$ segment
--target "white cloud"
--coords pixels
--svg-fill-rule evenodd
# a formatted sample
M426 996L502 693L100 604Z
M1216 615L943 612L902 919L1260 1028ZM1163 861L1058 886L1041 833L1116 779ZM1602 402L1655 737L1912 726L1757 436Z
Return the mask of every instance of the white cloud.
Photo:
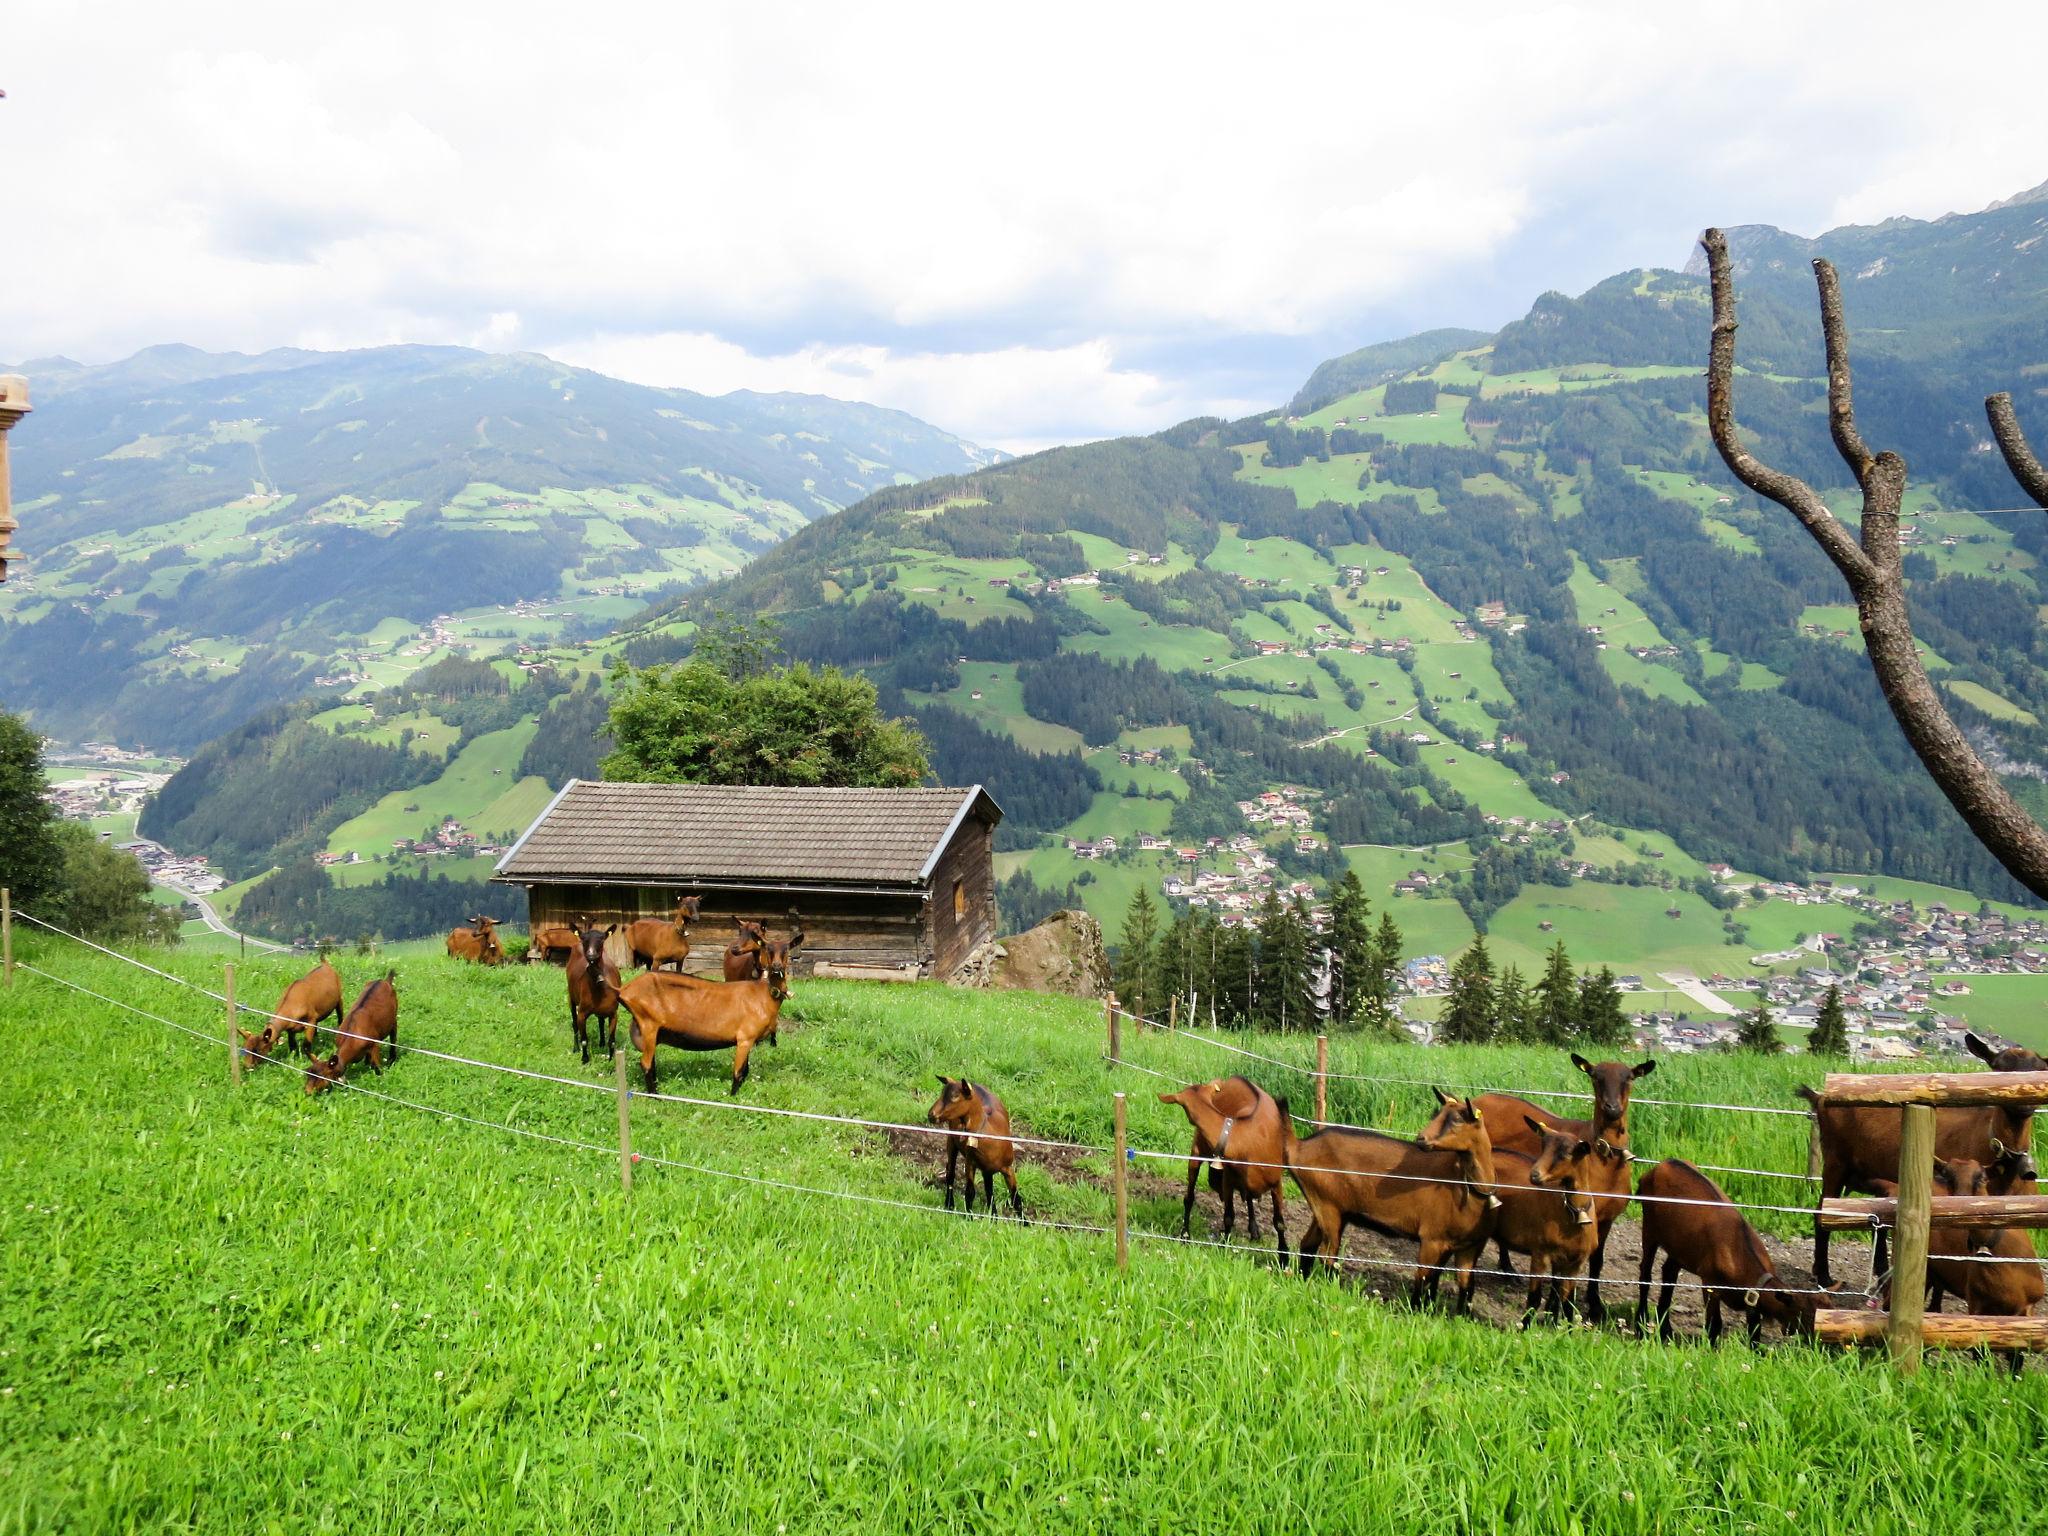
M1272 340L1275 357L1360 344L1395 315L1493 324L1538 289L1649 261L1676 262L1700 223L1773 221L1811 233L1835 221L1976 206L2048 175L2011 117L2048 30L2039 6L1966 27L1908 5L1729 5L1715 21L1636 4L1299 5L1272 16L1224 6L864 7L770 4L741 7L356 4L345 25L303 6L111 3L11 9L0 22L0 161L8 166L0 279L0 355L110 357L159 340L245 348L427 340L639 359L674 383L686 363L761 385L861 392L998 443L1153 426L1245 392L1131 360Z

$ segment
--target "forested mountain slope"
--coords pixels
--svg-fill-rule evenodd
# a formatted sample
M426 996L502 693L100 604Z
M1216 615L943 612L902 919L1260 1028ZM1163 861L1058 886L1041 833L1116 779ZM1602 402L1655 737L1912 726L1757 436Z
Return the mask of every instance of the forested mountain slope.
M884 485L985 464L995 457L901 413L815 397L652 390L531 355L489 355L458 348L399 346L333 354L285 350L249 357L162 346L102 368L53 359L17 365L31 376L37 410L13 443L22 564L0 594L0 656L7 660L6 701L47 731L187 749L271 703L364 682L389 683L460 641L485 650L604 631L657 593L720 576L799 527Z
M1644 947L1590 954L1709 971L1804 936L1821 918L1730 896L1730 877L1899 876L2007 898L2018 894L1917 770L1869 677L1838 577L1789 518L1729 482L1706 437L1702 378L1708 318L1703 281L1674 270L1624 273L1575 298L1548 294L1498 336L1448 352L1421 340L1400 372L1311 408L1051 451L990 468L885 487L603 643L548 652L562 676L511 734L475 733L431 698L328 711L310 723L385 744L410 720L442 763L425 796L392 782L388 819L350 806L306 823L331 854L372 851L409 806L440 807L437 787L465 783L472 827L593 761L602 654L652 663L684 654L695 622L717 609L776 616L793 655L868 670L928 731L943 780L990 783L1007 809L999 860L1009 921L1075 898L1114 922L1140 885L1226 907L1356 868L1422 951L1451 952L1485 926L1498 954L1527 962L1557 937L1600 934ZM2030 804L2048 800L2048 656L2038 619L2047 518L1998 514L2018 498L1983 445L1982 394L2011 387L2036 438L2048 437L2048 206L2021 205L1963 219L1837 232L1765 259L1768 237L1747 231L1738 415L1760 453L1813 479L1851 516L1855 497L1828 441L1807 251L1845 252L1864 433L1913 461L1908 567L1921 633L1953 709L2004 761ZM1959 272L1960 297L1913 277L1945 260ZM1899 261L1858 279L1891 231ZM1970 296L1997 292L1988 324Z

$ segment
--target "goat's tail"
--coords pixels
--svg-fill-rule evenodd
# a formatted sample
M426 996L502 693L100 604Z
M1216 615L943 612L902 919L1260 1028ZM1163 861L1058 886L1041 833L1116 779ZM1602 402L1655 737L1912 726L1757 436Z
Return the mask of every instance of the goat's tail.
M1797 1086L1794 1091L1800 1097L1804 1099L1817 1110L1823 1106L1823 1096L1816 1090L1804 1084Z

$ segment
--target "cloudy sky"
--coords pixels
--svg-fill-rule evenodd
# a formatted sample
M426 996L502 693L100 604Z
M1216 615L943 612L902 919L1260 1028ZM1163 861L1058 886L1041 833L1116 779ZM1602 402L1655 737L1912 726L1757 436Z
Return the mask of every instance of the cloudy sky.
M1701 224L1767 222L1810 234L1839 223L1971 209L2048 178L2048 152L2031 117L2048 7L1728 4L1706 9L1634 4L1292 5L785 5L353 3L348 7L73 0L0 11L0 357L109 360L164 340L239 350L430 341L540 352L652 384L817 391L900 407L976 440L1017 450L1282 402L1322 357L1433 325L1498 326L1546 287L1574 291L1627 266L1680 264Z

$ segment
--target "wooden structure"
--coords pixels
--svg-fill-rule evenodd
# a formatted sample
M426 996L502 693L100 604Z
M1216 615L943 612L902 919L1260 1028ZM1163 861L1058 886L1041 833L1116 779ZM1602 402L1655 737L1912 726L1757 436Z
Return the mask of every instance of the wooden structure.
M1934 1228L1996 1226L2027 1229L2048 1227L2048 1201L2036 1196L1977 1198L1932 1196L1936 1107L2011 1106L2048 1104L2048 1073L1829 1074L1824 1084L1823 1103L1848 1106L1899 1106L1903 1117L1898 1195L1895 1199L1824 1199L1819 1222L1830 1229L1866 1228L1887 1222L1894 1228L1889 1314L1885 1317L1850 1309L1823 1309L1815 1315L1815 1334L1821 1341L1842 1344L1884 1341L1901 1371L1917 1372L1923 1347L2048 1350L2048 1317L1924 1316L1930 1231Z
M792 958L797 973L897 979L956 979L994 942L996 921L992 834L1003 813L984 788L780 788L570 781L499 862L492 880L525 887L532 927L586 918L597 924L666 915L683 894L702 898L687 970L717 976L736 916L761 920L779 938L799 913L806 940Z
M8 548L11 535L18 525L12 516L11 489L11 471L7 443L9 430L30 410L27 380L19 375L0 375L0 583L5 583L8 561L17 558Z

